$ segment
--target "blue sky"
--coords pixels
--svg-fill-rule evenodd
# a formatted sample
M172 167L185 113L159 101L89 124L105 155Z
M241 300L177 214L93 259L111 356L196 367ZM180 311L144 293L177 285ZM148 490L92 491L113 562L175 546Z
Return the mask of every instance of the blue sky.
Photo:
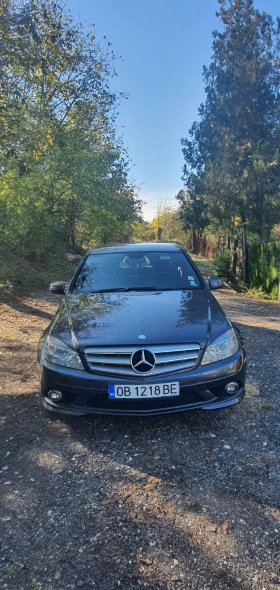
M191 124L197 117L197 108L204 98L202 75L202 67L209 64L211 58L212 30L218 27L218 21L215 16L218 5L218 0L68 0L68 6L76 19L79 15L80 20L95 24L97 37L101 39L105 35L122 58L116 65L118 77L112 81L114 91L123 91L129 94L129 100L124 100L120 107L119 127L133 164L132 175L136 183L141 189L143 199L148 202L144 207L144 215L146 219L151 219L155 213L159 197L169 205L177 205L174 196L183 186L181 179L183 162L180 143L180 139L186 136ZM275 17L280 14L279 0L255 0L256 8L266 11Z

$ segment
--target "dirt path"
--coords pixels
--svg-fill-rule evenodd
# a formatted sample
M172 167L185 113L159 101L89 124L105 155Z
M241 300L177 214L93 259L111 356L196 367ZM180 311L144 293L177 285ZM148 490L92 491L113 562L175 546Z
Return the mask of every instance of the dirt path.
M246 339L249 362L248 396L240 407L215 413L210 412L141 419L83 418L52 418L43 411L39 400L35 353L39 335L54 313L58 300L41 296L26 298L20 302L7 296L1 308L1 354L0 481L1 507L0 588L11 590L65 590L78 588L104 590L145 588L163 590L276 589L280 587L280 412L279 395L280 373L280 308L277 304L247 300L224 291L218 297L229 315L240 327Z

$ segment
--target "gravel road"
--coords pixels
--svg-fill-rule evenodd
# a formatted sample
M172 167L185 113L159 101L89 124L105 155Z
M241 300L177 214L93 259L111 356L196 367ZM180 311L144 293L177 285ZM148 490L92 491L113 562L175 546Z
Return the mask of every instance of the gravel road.
M53 417L45 413L39 399L35 353L39 335L54 313L59 300L39 293L20 300L3 295L0 320L1 324L0 496L1 500L0 525L0 588L11 590L70 590L78 588L102 590L132 590L140 588L164 590L235 590L280 588L280 416L279 394L280 374L280 305L237 296L230 291L221 291L218 298L229 315L240 327L245 338L249 359L247 397L239 407L216 412L198 412L152 418L69 418Z

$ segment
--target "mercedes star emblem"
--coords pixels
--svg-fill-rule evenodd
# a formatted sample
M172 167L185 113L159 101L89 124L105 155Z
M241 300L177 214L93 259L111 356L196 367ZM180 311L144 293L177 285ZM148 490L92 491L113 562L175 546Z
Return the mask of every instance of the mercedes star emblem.
M138 373L149 373L155 366L156 362L156 358L154 354L150 351L146 349L140 349L133 353L131 357L131 365L134 370Z

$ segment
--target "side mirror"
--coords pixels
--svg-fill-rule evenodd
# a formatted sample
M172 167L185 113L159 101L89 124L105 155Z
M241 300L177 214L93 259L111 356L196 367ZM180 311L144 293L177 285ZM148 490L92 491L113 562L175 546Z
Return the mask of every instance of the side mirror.
M220 289L224 287L224 281L222 278L218 277L209 277L209 285L211 290L218 289Z
M65 294L66 283L63 281L56 281L58 282L51 283L49 289L52 293L59 294Z

